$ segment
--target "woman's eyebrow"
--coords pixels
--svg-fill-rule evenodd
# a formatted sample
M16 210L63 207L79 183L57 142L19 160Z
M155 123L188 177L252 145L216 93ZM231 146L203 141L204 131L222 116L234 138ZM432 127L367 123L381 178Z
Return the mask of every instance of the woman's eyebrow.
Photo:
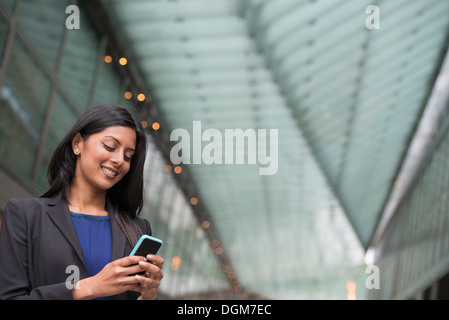
M109 136L105 136L105 138L107 137L111 138L116 141L120 146L121 144L121 143L118 139L113 136L107 135ZM127 148L127 150L135 151L135 149L131 148Z

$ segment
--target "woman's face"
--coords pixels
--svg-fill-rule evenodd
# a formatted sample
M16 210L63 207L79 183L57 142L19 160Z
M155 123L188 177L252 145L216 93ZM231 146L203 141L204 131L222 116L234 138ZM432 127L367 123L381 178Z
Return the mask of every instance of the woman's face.
M83 140L80 134L77 134L72 141L72 145L73 151L77 158L74 182L79 186L105 191L111 188L123 178L128 173L135 150L136 146L136 133L134 129L123 126L111 126L98 133L90 135L87 139Z

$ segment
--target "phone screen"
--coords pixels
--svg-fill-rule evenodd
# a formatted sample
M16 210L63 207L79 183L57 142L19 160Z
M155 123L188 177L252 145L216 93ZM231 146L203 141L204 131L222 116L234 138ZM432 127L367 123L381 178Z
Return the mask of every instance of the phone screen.
M146 257L146 255L151 254L157 254L160 249L162 246L163 242L159 239L151 236L145 235L143 235L139 240L130 255L137 255Z

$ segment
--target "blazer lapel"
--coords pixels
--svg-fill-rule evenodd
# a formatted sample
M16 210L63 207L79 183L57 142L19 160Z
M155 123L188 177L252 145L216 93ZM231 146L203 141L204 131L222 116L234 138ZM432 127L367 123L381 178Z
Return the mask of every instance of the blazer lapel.
M107 211L108 209L111 224L112 244L112 248L111 261L124 257L127 240L125 235L118 224L116 220L115 214L115 210L110 201L107 199Z
M85 263L81 245L77 236L66 201L63 199L61 194L60 194L48 199L47 213L66 238L71 245L82 262L87 273L87 268ZM107 211L108 209L111 224L112 246L111 261L124 257L127 240L126 237L116 221L114 208L109 200L107 200Z
M84 267L87 273L87 268L85 263L81 245L77 236L69 210L67 203L60 194L48 199L47 213L66 238L71 245L82 262Z

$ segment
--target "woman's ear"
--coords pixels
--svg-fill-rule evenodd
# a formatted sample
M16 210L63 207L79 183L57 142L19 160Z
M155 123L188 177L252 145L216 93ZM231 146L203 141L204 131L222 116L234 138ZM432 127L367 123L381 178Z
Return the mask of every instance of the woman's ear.
M80 133L78 132L72 139L72 148L73 152L77 157L80 153L82 148L83 142L83 140Z

